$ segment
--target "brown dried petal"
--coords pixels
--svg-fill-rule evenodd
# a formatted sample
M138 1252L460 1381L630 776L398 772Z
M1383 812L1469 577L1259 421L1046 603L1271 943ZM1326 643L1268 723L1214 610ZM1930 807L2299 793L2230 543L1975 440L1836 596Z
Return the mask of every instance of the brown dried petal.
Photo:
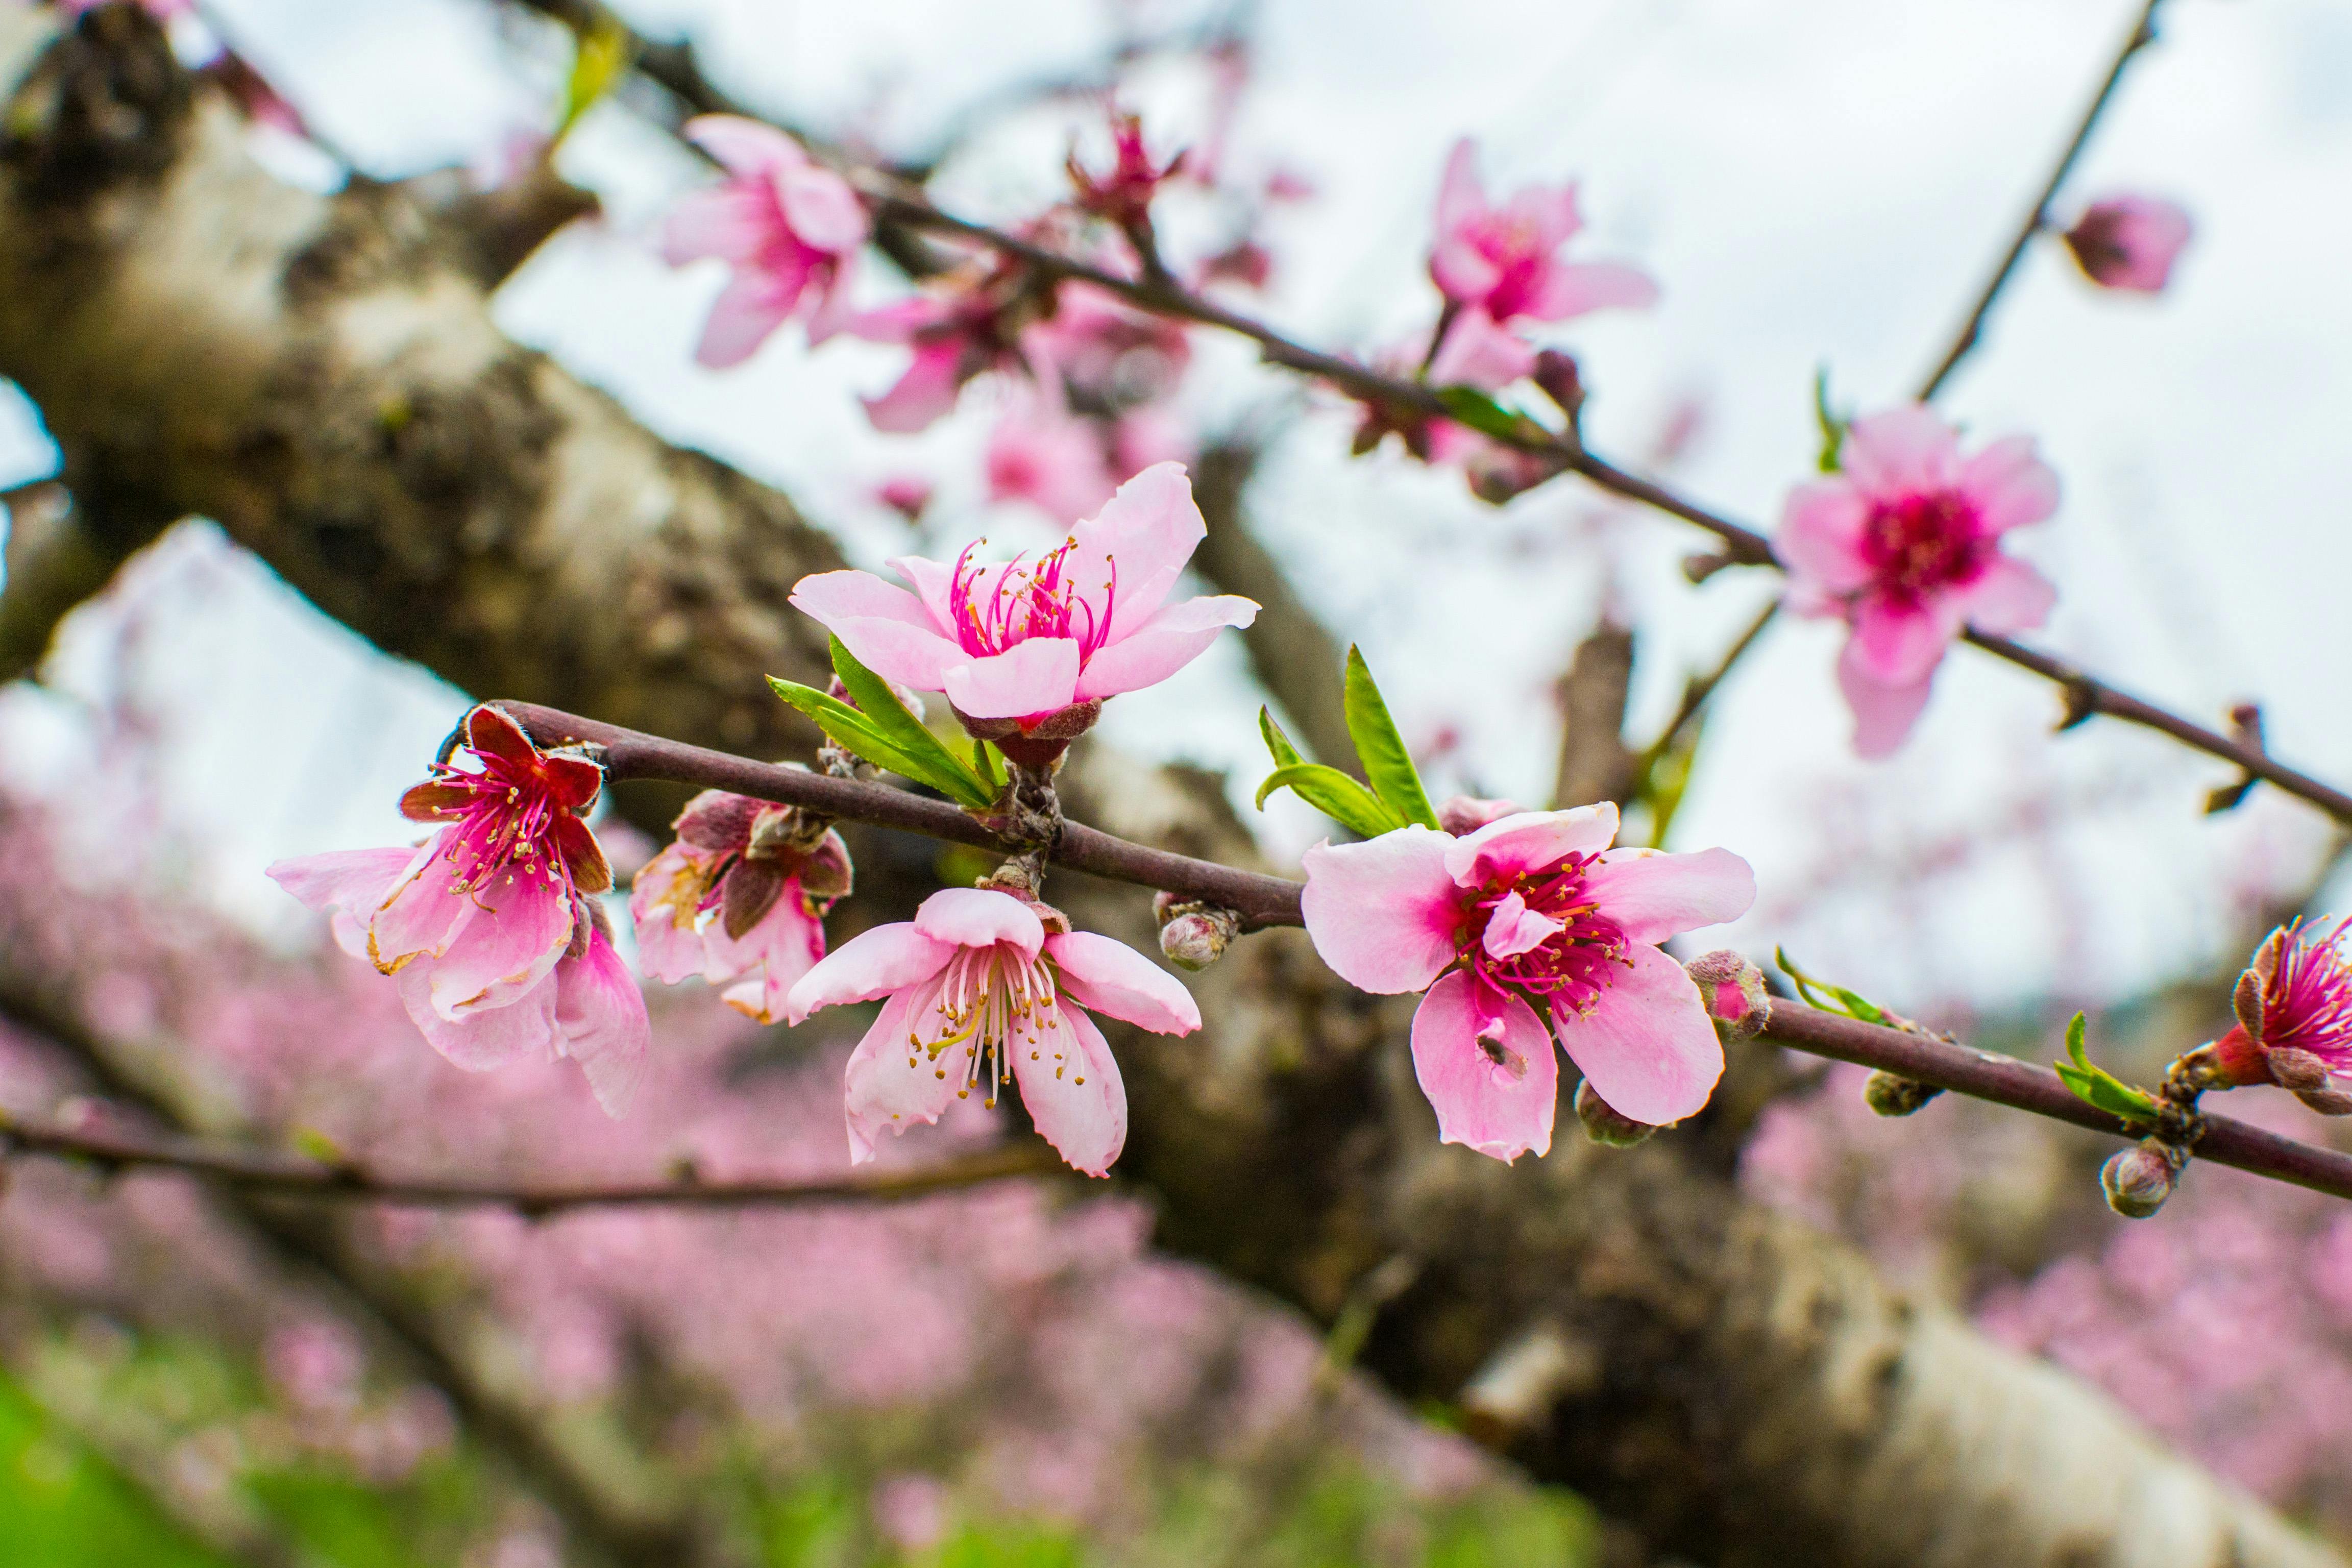
M2240 1026L2256 1044L2260 1043L2263 1031L2262 979L2250 968L2240 975L2232 995L2232 1007Z
M2328 1065L2315 1054L2294 1047L2272 1048L2265 1053L2265 1062L2275 1083L2293 1090L2319 1090L2326 1086L2329 1076Z
M571 872L576 888L583 894L597 894L611 889L614 880L610 863L586 823L577 816L563 815L554 819L553 837L558 850Z
M751 798L718 790L705 790L691 799L673 825L679 840L697 849L713 853L744 849L750 841L753 824L766 804Z
M428 781L411 787L400 799L400 811L411 821L432 822L460 815L475 795L462 785L438 781Z
M790 878L777 862L746 860L740 861L727 875L722 890L722 921L728 936L740 941L762 921L775 905Z
M815 899L835 899L848 895L853 888L854 870L847 847L838 833L828 831L819 844L798 862L803 891Z

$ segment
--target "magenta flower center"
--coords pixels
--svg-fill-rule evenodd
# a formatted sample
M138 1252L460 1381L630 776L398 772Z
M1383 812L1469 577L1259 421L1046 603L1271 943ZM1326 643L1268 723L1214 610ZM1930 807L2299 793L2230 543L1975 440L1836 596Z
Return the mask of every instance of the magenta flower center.
M452 893L477 893L502 874L519 868L525 878L543 876L551 883L562 885L569 876L554 841L555 823L566 811L535 767L466 748L463 752L483 764L478 774L445 764L436 767L436 784L462 792L467 798L454 807L459 815L445 846L442 857L451 864Z
M1013 1068L1011 1052L1024 1050L1040 1068L1051 1064L1056 1079L1083 1067L1065 1059L1075 1041L1061 1026L1056 983L1052 966L1042 956L1029 957L1009 944L961 948L941 973L938 994L929 1016L914 1018L908 1037L909 1068L919 1068L925 1052L938 1079L958 1078L958 1099L968 1097L985 1062L991 1084L985 1104L993 1108L1003 1079Z
M2317 941L2304 941L2292 930L2263 999L2263 1047L2295 1048L2318 1056L2334 1067L2352 1064L2352 967L2347 964L2337 943L2348 921Z
M1457 942L1462 961L1489 984L1513 987L1549 1002L1555 1013L1588 1010L1614 978L1614 969L1624 964L1629 943L1620 924L1599 910L1587 888L1587 872L1596 857L1573 855L1549 868L1489 882L1470 906ZM1486 943L1489 927L1515 893L1529 916L1543 918L1559 928L1526 951L1497 957Z
M1031 562L1019 555L998 571L992 583L985 582L987 569L971 560L973 546L968 546L957 561L950 592L950 615L961 648L974 657L993 656L1032 637L1064 637L1078 642L1082 662L1108 641L1116 599L1116 566L1100 587L1099 609L1070 574L1069 560L1076 541L1068 539L1061 547Z
M1876 503L1865 521L1861 540L1861 554L1876 574L1878 592L1899 604L1916 605L1940 591L1971 581L1980 573L1993 542L1983 533L1975 506L1959 492L1945 490L1907 496L1896 501Z
M1484 301L1488 315L1499 323L1525 312L1533 302L1550 259L1541 249L1542 237L1536 225L1527 219L1494 215L1480 222L1469 236L1474 248L1498 270L1499 277Z

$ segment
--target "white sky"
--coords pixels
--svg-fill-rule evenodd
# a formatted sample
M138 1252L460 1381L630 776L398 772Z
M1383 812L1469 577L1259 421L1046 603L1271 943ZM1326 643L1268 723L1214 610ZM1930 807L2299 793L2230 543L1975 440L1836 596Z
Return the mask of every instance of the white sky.
M1265 0L1255 10L1260 75L1237 142L1244 156L1304 172L1319 195L1274 226L1281 278L1265 312L1309 341L1368 350L1426 322L1434 307L1423 263L1435 171L1454 135L1480 136L1491 184L1580 178L1591 254L1639 260L1664 287L1656 310L1569 323L1557 336L1584 360L1595 446L1633 460L1681 401L1699 399L1705 426L1676 482L1759 526L1811 461L1813 369L1864 407L1898 396L1934 361L2136 6L2127 0L1528 0L1528 4ZM2077 199L2126 187L2179 198L2199 234L2161 302L2098 295L2047 245L2036 249L1948 406L1980 433L2034 432L2065 480L2062 514L2018 542L2063 588L2044 644L2200 716L2258 696L2279 753L2324 775L2352 779L2340 679L2352 547L2340 500L2352 396L2352 12L2332 0L2169 0L2163 44L2142 58L2071 189ZM2106 723L2053 741L2053 693L1980 658L1957 656L1911 748L1888 765L1853 761L1830 675L1833 629L1784 626L1738 678L1676 832L1677 847L1726 842L1758 864L1768 912L1729 934L1760 953L1775 942L1888 1001L2097 996L2212 952L2249 880L2291 876L2318 842L2315 815L2267 793L2231 819L2196 815L2220 769ZM1545 691L1604 595L1636 616L1643 640L1636 731L1646 733L1769 590L1753 574L1689 588L1675 566L1703 538L1638 514L1591 528L1592 496L1559 486L1496 512L1397 458L1349 461L1343 414L1295 423L1255 492L1261 528L1343 639L1361 640L1411 734L1461 728L1467 766L1489 791L1541 798L1557 732ZM566 149L568 171L606 191L614 218L554 244L500 298L507 328L622 397L654 426L784 485L869 562L909 542L863 495L884 474L919 468L940 481L944 535L1004 531L979 504L973 460L990 418L983 390L951 425L912 441L871 433L849 394L887 384L897 354L846 342L811 354L787 332L743 371L712 375L688 360L715 275L664 269L646 247L663 202L697 173L663 138L608 107ZM284 920L259 867L275 855L390 837L392 795L416 773L460 699L315 618L215 540L195 537L142 587L159 605L145 659L170 706L175 791L232 905ZM1002 83L1085 65L1112 35L1098 5L647 0L625 8L651 32L693 26L729 84L806 122L919 148L961 104ZM544 116L560 58L478 0L211 0L214 12L337 144L380 175L478 158ZM1239 650L1224 649L1171 684L1115 704L1106 727L1123 745L1262 773ZM1051 198L1067 121L1036 111L1002 124L948 171L946 198L992 216ZM72 703L0 692L0 751L16 772L70 776ZM1205 340L1190 404L1213 419L1298 404L1292 384ZM242 738L261 714L318 714L311 755L257 770ZM1192 132L1200 83L1160 69L1141 93L1172 145ZM106 678L108 625L88 616L57 675L69 691ZM1315 831L1309 813L1275 811L1274 842L1294 849ZM37 446L0 432L0 465L37 472ZM1824 902L1810 891L1842 863L1854 884ZM1142 5L1152 26L1190 13Z

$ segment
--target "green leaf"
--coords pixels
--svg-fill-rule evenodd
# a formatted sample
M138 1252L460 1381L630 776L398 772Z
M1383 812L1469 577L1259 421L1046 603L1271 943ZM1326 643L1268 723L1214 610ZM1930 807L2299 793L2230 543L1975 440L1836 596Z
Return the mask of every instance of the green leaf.
M986 741L975 738L973 742L974 770L985 784L997 795L1001 795L1009 781L1008 775L1001 754Z
M1821 441L1818 458L1819 470L1825 473L1838 471L1843 446L1850 421L1837 415L1831 407L1829 396L1829 371L1825 363L1817 369L1814 384L1814 407Z
M1406 826L1360 782L1338 770L1321 764L1304 763L1279 767L1262 783L1255 802L1262 811L1265 800L1275 790L1287 786L1314 807L1368 839Z
M602 100L624 76L631 62L631 47L627 31L615 18L602 16L593 26L576 37L574 59L566 82L564 99L554 139L560 142L594 104Z
M967 806L986 807L997 797L986 780L945 746L901 702L888 682L859 663L837 637L830 639L832 663L856 709L890 745L919 765L920 771L908 773Z
M1893 1016L1852 990L1816 978L1803 972L1788 956L1783 948L1776 948L1776 963L1790 978L1802 999L1816 1009L1841 1012L1860 1021L1890 1027L1898 1026ZM1823 994L1833 999L1835 1005L1823 998Z
M1438 388L1433 395L1451 418L1465 426L1510 444L1551 434L1526 415L1502 406L1486 394L1472 386L1456 384Z
M1346 721L1372 790L1391 813L1402 822L1414 823L1434 829L1439 826L1414 764L1360 650L1351 645L1347 658L1344 702Z
M898 748L859 710L824 692L794 682L769 677L769 684L780 698L809 716L831 739L867 761L933 787L966 807L978 810L992 804L994 796L974 786L977 782L951 774L940 779L930 776L928 762Z
M1847 988L1832 984L1827 988L1840 1000L1848 1015L1862 1021L1886 1026L1893 1026L1889 1016L1883 1009Z
M1262 705L1260 714L1260 730L1271 757L1278 767L1298 765L1307 761L1272 718L1268 708Z
M2126 1121L2155 1121L2160 1110L2153 1096L2123 1081L2089 1060L2084 1046L2085 1016L2080 1011L2070 1020L2064 1038L2069 1060L2053 1064L2060 1079L2073 1093L2095 1108Z

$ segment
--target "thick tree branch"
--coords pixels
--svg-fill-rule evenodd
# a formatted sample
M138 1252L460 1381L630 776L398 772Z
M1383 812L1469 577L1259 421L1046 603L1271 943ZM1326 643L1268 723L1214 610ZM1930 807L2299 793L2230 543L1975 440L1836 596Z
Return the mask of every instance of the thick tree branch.
M1120 1170L1159 1192L1161 1243L1264 1288L1328 1323L1369 1272L1401 1254L1421 1261L1412 1285L1373 1312L1361 1363L1403 1399L1450 1401L1533 1334L1568 1347L1500 1437L1539 1477L1575 1485L1662 1546L1703 1563L2151 1568L2303 1568L2334 1560L2125 1424L2106 1402L1889 1294L1855 1255L1748 1205L1665 1137L1623 1155L1568 1140L1547 1159L1507 1167L1439 1143L1405 1048L1411 1007L1340 986L1295 931L1268 931L1198 978L1206 1027L1182 1041L1118 1039L1134 1122ZM151 30L113 19L52 54L7 119L17 130L0 178L0 363L40 400L75 474L110 473L215 517L331 612L474 690L511 692L770 756L793 745L763 672L821 678L820 638L783 616L791 581L835 559L780 497L646 436L608 402L497 337L463 269L432 259L431 226L406 202L280 192L250 165L233 119L200 97L175 110L174 68ZM1175 845L1241 879L1250 841L1199 779L1096 752L1075 761L1061 781L1074 813L1130 842ZM1150 943L1146 900L1075 880L1055 897L1087 927ZM16 77L24 17L0 10L0 79ZM766 794L753 772L713 780Z

